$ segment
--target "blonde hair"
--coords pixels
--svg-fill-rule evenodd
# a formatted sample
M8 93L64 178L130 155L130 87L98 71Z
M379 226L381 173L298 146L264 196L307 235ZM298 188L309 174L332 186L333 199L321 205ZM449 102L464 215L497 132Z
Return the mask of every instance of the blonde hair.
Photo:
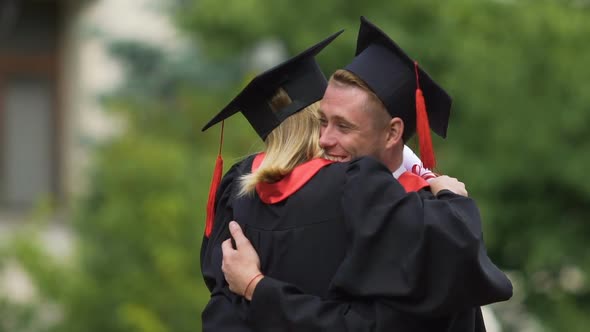
M319 121L319 100L286 119L268 135L265 141L265 157L258 169L251 173L240 177L240 185L239 196L243 196L254 192L256 185L261 182L272 183L278 181L288 174L297 166L307 161L321 156L323 152L319 145L320 128ZM291 100L286 92L281 87L269 103L274 112L291 103Z

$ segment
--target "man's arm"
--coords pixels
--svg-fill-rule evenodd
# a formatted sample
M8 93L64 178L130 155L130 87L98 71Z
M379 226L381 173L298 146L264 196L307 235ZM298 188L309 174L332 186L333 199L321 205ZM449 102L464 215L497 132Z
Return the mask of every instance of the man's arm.
M245 306L249 322L255 331L304 331L308 332L373 331L430 331L449 325L449 319L445 317L434 318L420 317L395 310L377 299L341 298L334 300L304 293L294 285L272 278L260 275L259 257L237 223L231 222L230 231L237 247L233 248L229 239L222 244L224 258L222 268L229 285L229 289L249 301Z
M362 158L350 164L342 201L344 215L353 236L351 247L332 282L332 286L335 290L347 293L354 297L384 297L389 305L401 311L423 315L440 316L499 301L507 300L512 294L511 282L490 260L485 249L478 207L472 199L444 190L439 191L436 196L425 190L416 193L400 194L403 190L398 182L391 177L383 165L371 158Z

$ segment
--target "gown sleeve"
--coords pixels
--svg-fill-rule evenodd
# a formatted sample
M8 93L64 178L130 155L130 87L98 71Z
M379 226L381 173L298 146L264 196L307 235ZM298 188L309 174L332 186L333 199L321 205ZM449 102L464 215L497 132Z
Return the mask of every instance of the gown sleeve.
M205 283L210 291L214 285L214 280L216 275L211 268L214 263L211 250L218 244L226 239L221 239L224 232L227 232L227 224L232 220L233 212L231 203L234 184L240 176L239 168L240 162L233 165L223 177L216 193L215 202L215 214L213 228L209 237L204 235L201 246L200 257L201 268ZM220 239L221 242L217 243Z
M324 298L303 293L295 286L267 277L263 278L255 289L249 309L249 316L256 331L272 331L289 326L294 331L430 331L434 330L485 331L479 305L509 299L513 290L508 278L487 258L481 234L481 222L477 208L472 200L446 191L435 197L427 192L407 193L383 165L372 159L362 158L350 164L342 198L342 207L352 239L350 248L332 280L328 297Z
M210 292L210 298L202 314L202 332L251 332L250 328L246 322L244 316L234 304L238 296L229 290L221 269L222 256L221 243L230 237L228 226L229 221L233 220L232 202L239 177L244 173L245 160L232 166L223 177L216 195L214 224L210 237L204 237L200 254L201 271L206 285Z
M303 292L295 286L269 277L264 277L256 287L250 304L248 317L254 331L260 332L283 331L330 332L352 331L365 332L388 332L392 331L403 332L427 332L445 330L451 325L449 317L422 317L409 313L402 312L391 307L379 298L363 298L346 296L322 298L318 296L307 294ZM467 330L462 328L460 331L479 332L486 331L479 329Z
M509 299L512 295L512 285L503 272L496 267L487 255L484 242L479 211L474 201L470 198L443 191L436 197L428 191L400 195L401 186L379 169L385 167L371 158L362 158L350 166L341 206L347 211L344 215L353 235L351 249L335 275L332 286L336 293L344 293L357 297L381 297L392 307L402 311L421 315L440 316L478 306Z

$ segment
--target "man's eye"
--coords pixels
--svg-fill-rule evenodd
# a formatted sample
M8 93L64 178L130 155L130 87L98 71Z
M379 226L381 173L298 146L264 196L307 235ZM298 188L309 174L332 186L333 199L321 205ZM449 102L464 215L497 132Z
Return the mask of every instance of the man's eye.
M343 129L348 129L350 128L348 124L343 123L339 123L337 124L338 128Z
M327 125L327 120L323 118L320 118L319 123L320 121L320 124L324 126Z

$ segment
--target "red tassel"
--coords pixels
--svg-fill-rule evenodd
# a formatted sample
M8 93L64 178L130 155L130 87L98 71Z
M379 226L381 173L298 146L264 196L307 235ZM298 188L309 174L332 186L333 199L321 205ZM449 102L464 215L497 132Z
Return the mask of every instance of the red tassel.
M208 239L212 231L214 222L215 212L215 205L216 193L218 188L221 181L223 169L223 159L221 155L221 150L223 142L223 133L224 123L222 120L222 125L219 152L216 161L211 184L209 194L207 205L206 216L205 235Z
M218 155L216 161L211 184L210 189L209 196L207 204L207 211L205 232L205 236L209 237L213 227L215 211L215 203L216 193L218 188L221 181L221 177L223 168L223 160L221 156L222 155Z
M434 170L436 164L430 130L429 122L424 97L419 85L418 68L417 62L415 62L416 80L417 84L416 95L416 129L419 141L419 147L420 157L423 163L424 167Z

